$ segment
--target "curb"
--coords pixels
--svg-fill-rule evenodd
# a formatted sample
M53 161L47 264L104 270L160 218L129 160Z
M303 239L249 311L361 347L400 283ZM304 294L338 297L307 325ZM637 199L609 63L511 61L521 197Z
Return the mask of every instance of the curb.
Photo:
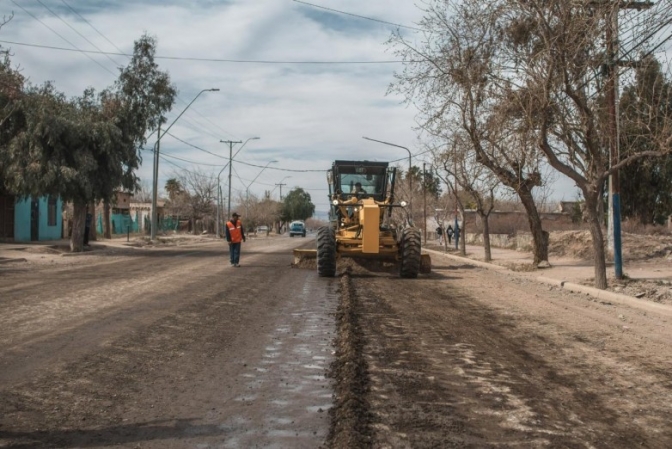
M27 262L27 259L23 258L6 258L0 257L0 264L4 264L14 262Z
M672 307L670 306L640 299L626 295L579 284L543 277L537 277L536 280L543 283L554 285L573 292L586 294L601 300L608 300L608 301L642 309L670 317L672 317Z
M451 254L429 249L423 248L423 251L433 254L442 256L446 257L465 263L465 264L477 266L494 270L501 271L510 271L509 269L503 266L471 259L466 257L458 256Z
M670 306L636 298L626 295L566 281L542 276L539 276L534 279L538 282L557 287L576 293L580 293L589 295L597 299L606 300L623 305L634 307L657 313L665 316L672 317L672 306ZM433 250L423 249L425 251L434 254L446 257L468 264L498 271L511 271L511 273L515 273L507 268L499 265L478 261Z

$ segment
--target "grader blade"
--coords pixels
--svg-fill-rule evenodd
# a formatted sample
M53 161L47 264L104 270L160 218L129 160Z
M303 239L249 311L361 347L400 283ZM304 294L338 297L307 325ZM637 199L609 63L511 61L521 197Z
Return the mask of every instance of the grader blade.
M317 250L313 249L293 249L294 261L294 265L299 265L303 261L311 259L317 259Z
M425 274L431 272L431 259L429 254L422 254L421 257L420 272Z

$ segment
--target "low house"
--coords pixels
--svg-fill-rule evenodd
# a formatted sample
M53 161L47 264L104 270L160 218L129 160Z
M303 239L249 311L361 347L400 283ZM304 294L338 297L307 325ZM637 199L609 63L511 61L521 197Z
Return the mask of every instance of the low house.
M62 234L62 201L59 197L51 196L22 198L18 196L0 192L0 239L19 242L55 240L60 239Z
M132 218L138 231L144 230L144 232L150 232L151 226L151 220L152 202L134 202L129 204L129 211ZM159 200L157 202L157 213L159 229L163 229L161 226L164 220L165 201Z

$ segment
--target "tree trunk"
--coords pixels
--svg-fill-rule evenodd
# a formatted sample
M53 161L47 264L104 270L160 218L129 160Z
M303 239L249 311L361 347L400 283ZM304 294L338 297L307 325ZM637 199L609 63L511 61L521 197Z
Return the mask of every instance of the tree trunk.
M459 254L462 256L466 256L466 223L464 209L463 207L460 207L460 211L462 218L462 227L460 230L460 236L459 234L460 239L459 246L460 250Z
M548 262L548 234L543 230L541 220L530 189L521 189L517 192L526 211L533 242L533 263L535 266L544 261Z
M79 202L75 201L73 205L72 232L70 242L70 246L71 252L82 252L84 240L85 224L87 209L87 204L84 202Z
M595 277L594 286L599 289L607 289L606 263L605 252L601 222L601 218L598 214L598 198L594 195L587 195L584 190L584 195L586 203L586 212L588 215L588 222L592 240L594 255L594 265Z
M481 221L483 228L483 235L484 251L485 261L488 262L492 261L491 251L491 247L489 235L489 216L482 211L478 211Z
M107 199L104 203L103 220L104 238L111 239L110 207L110 203Z
M97 235L98 237L97 228L97 223L96 210L95 203L91 202L89 205L89 210L92 216L90 225L89 238L90 241L97 241Z

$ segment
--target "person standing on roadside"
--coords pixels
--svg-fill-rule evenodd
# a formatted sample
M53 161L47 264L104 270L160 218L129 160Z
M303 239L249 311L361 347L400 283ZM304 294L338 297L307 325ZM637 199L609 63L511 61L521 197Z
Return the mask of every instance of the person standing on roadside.
M234 212L231 219L226 224L226 239L229 245L230 260L231 266L240 267L239 262L242 242L245 242L246 240L242 223L240 216L237 212Z
M452 238L453 234L453 229L451 225L448 225L446 232L446 235L449 246L451 243Z

